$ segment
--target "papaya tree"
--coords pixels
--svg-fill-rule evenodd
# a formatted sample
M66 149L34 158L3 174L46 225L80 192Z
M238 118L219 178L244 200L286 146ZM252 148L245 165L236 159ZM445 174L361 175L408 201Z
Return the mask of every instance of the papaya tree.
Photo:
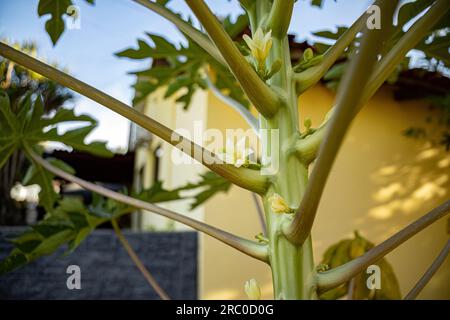
M153 204L179 198L179 190L162 190L161 186L143 193L119 193L79 178L66 166L44 159L38 142L53 139L87 151L107 155L100 144L83 145L83 134L61 137L44 130L48 126L64 119L56 116L51 120L43 118L39 99L30 102L24 112L12 113L5 91L1 93L1 109L0 167L14 150L22 149L34 164L34 171L30 174L36 183L47 183L40 193L46 200L47 218L15 241L16 246L7 259L2 262L0 271L6 272L46 254L67 243L72 250L101 223L111 220L120 239L142 272L163 298L168 298L141 264L117 226L116 219L137 209L147 210L182 223L208 235L271 267L275 299L301 299L338 298L343 285L361 276L361 272L377 263L389 270L383 257L432 223L446 216L450 209L450 200L445 202L381 243L375 246L358 235L334 247L324 258L324 266L314 266L311 231L327 179L347 130L358 112L377 90L396 70L410 50L417 48L441 60L448 59L448 48L443 56L438 50L448 39L448 13L450 0L419 0L400 5L398 0L377 0L321 54L306 49L299 62L293 66L287 35L296 0L239 0L245 15L237 20L218 18L204 0L185 0L203 29L198 28L170 9L170 1L133 0L173 23L187 39L185 44L177 46L154 34L148 33L151 44L139 39L137 49L130 49L117 53L122 57L163 59L167 62L137 73L135 103L162 86L168 97L183 89L177 101L190 108L192 95L196 90L210 88L237 110L255 131L262 144L261 158L253 160L232 148L218 154L186 138L148 116L89 85L4 43L0 43L1 56L77 92L125 117L188 155L208 168L214 175L204 177L205 185L215 186L210 180L225 181L222 187L232 184L255 193L262 199L266 232L254 242ZM320 126L314 129L307 120L303 131L299 123L299 97L320 81L344 54L348 61L338 86L334 105ZM77 204L58 200L48 185L48 176L59 176L101 196L91 208L85 210ZM73 1L52 1L40 0L39 15L52 14L45 26L55 44L63 32L62 18ZM444 260L450 248L449 243L406 298L415 298ZM245 285L250 298L259 298L259 290L253 280ZM354 297L367 298L366 289L351 285ZM242 25L248 25L250 33L235 42ZM345 261L336 262L334 249L347 253ZM397 297L395 289L378 295L382 298ZM250 110L250 105L256 109L257 117ZM43 133L30 135L30 130ZM321 5L321 1L313 1L313 5ZM268 138L274 132L277 139ZM429 51L432 43L437 45Z

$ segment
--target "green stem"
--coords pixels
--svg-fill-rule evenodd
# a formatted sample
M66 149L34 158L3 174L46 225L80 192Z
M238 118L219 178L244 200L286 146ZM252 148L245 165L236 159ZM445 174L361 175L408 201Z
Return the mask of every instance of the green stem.
M153 119L99 90L55 68L29 56L5 44L0 42L0 55L48 78L81 94L106 107L130 120L169 143L178 148L213 171L237 185L257 193L262 194L267 191L268 183L266 177L262 176L259 170L253 170L242 167L238 168L232 165L224 164L216 155L177 133Z

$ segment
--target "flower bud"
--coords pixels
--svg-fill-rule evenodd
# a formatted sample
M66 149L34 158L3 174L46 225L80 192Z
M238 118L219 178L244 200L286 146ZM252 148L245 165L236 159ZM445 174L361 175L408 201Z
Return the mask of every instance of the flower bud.
M261 293L260 288L256 280L252 278L252 279L246 281L245 286L244 288L247 295L250 300L260 300L261 298Z
M304 125L307 131L308 130L311 128L312 124L312 122L310 118L306 118L304 121Z
M268 199L272 210L275 213L292 213L293 211L287 204L286 202L279 194L275 193Z
M273 39L272 41L271 31L265 34L263 32L261 28L258 28L256 32L254 33L252 39L248 35L244 35L243 38L250 50L252 55L256 61L259 68L263 66L272 46Z

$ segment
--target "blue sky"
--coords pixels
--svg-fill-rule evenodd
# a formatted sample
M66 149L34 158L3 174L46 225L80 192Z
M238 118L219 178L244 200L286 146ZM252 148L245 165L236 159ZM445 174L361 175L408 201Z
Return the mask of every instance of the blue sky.
M40 57L50 62L57 61L59 65L68 68L71 74L83 81L130 105L133 95L132 85L135 77L127 75L128 71L144 69L151 61L138 61L116 58L113 53L136 44L136 38L145 38L144 32L157 33L178 42L184 39L169 22L130 0L96 0L94 8L81 0L72 0L80 9L80 28L65 31L54 48L43 27L47 17L39 18L37 14L38 0L15 0L13 1L0 1L0 39L7 39L11 42L33 40L38 44ZM299 0L296 5L290 31L296 34L299 40L309 39L311 31L330 29L337 25L348 25L358 17L372 1L366 0L353 0L325 1L324 9L310 7L305 0ZM77 95L75 102L76 113L88 113L99 120L99 126L88 139L107 140L110 148L127 147L129 124L127 120L90 100ZM241 10L236 0L211 0L207 2L216 14L224 16L230 13L236 16ZM175 11L180 12L186 17L191 14L183 0L171 0L171 6Z

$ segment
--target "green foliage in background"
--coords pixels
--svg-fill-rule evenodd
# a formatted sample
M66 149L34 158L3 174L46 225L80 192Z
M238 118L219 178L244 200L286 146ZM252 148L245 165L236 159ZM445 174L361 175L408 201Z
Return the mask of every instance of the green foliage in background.
M25 185L38 184L41 189L39 193L39 204L45 208L46 216L28 231L12 241L15 247L8 257L0 262L0 275L13 270L44 255L52 254L64 245L68 245L68 253L73 251L93 230L104 223L136 210L136 208L94 194L93 203L86 207L81 200L70 196L62 198L56 193L53 185L54 175L43 168L30 157L31 164L22 182ZM70 109L60 108L50 116L44 114L43 99L39 96L35 97L31 94L26 94L14 111L11 105L6 91L0 89L0 170L15 150L22 148L29 148L41 154L43 153L42 143L53 142L59 142L78 151L86 152L103 157L110 157L114 154L106 148L105 142L97 142L85 143L86 138L97 125L96 120L86 115L75 115L74 111ZM136 192L130 192L133 197L152 203L156 203L178 200L187 200L191 202L191 209L195 208L219 192L227 192L232 183L212 172L208 172L200 176L198 183L189 183L173 190L164 189L161 182L156 182L151 188ZM75 173L73 168L60 160L47 158L51 164L71 174ZM56 124L81 122L82 126L59 133Z

